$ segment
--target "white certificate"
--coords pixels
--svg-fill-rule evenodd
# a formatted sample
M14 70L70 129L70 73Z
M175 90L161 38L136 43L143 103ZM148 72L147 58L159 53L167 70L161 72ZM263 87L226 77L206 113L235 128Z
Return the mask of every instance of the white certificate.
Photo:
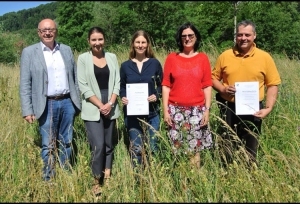
M133 84L126 84L126 92L128 101L127 108L127 115L149 115L149 103L147 99L148 97L148 83L135 83Z
M235 85L236 90L235 97L235 109L236 115L252 115L256 112L259 111L259 82L255 81L257 82L236 82Z

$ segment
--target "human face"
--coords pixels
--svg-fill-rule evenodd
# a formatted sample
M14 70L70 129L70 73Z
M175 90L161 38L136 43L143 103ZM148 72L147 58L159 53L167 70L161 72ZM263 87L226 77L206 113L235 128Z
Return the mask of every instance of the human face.
M194 31L190 28L186 28L188 29L183 30L181 36L182 44L184 47L184 49L191 48L193 49L197 38L196 37Z
M254 31L253 33L253 28L251 25L245 26L241 25L240 27L239 25L238 31L236 35L236 44L239 49L242 53L246 54L252 49L253 45L253 43L256 37L256 33Z
M90 43L90 47L91 47L93 52L101 52L103 50L104 42L105 42L104 37L102 33L95 32L91 34L89 39L88 40L89 45Z
M134 41L133 46L136 53L137 54L141 55L142 54L146 55L145 54L148 46L148 43L145 37L143 36L138 36Z
M54 48L54 42L57 35L57 30L56 25L54 21L50 19L44 19L39 23L38 30L38 34L42 42L48 47L52 49Z

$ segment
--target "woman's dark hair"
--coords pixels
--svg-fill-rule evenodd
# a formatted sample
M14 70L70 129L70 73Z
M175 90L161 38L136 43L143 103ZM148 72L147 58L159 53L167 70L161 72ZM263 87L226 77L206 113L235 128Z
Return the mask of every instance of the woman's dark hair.
M102 28L96 26L91 28L90 29L88 32L88 39L89 41L90 37L93 33L99 33L103 34L104 40L105 38L105 34Z
M196 41L194 45L194 51L197 51L200 45L201 37L200 32L198 30L192 23L188 22L184 24L179 27L175 36L176 42L180 51L181 52L182 52L184 48L182 43L182 39L181 37L183 30L187 29L188 28L189 28L194 31L196 37Z
M88 42L90 40L90 36L94 33L101 33L102 34L104 39L105 39L105 34L102 28L101 28L97 26L90 28L88 32ZM90 51L93 49L90 47L89 50Z

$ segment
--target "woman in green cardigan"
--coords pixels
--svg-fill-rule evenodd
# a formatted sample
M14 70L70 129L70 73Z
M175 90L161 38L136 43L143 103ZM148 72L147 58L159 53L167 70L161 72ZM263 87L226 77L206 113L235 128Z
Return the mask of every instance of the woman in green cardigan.
M103 30L99 27L92 27L88 33L88 42L91 48L89 51L79 55L77 64L78 72L78 79L82 102L82 108L81 117L84 121L91 150L91 166L94 179L93 192L97 197L101 196L101 192L100 187L103 183L104 179L109 179L111 174L114 148L113 143L114 130L116 125L116 120L120 115L119 107L117 101L117 97L120 91L120 78L118 61L115 54L104 51L105 35Z

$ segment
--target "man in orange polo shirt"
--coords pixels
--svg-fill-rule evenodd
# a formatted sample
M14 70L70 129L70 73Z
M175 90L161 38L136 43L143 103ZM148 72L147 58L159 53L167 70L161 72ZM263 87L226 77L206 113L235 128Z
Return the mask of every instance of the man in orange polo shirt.
M251 161L257 163L256 159L258 144L258 137L261 132L262 119L266 117L272 110L276 101L278 92L278 85L282 82L275 64L270 54L256 47L254 41L256 37L256 27L254 23L248 20L245 20L237 24L236 31L236 43L234 47L225 51L218 57L212 73L213 88L218 92L216 96L221 116L232 129L232 131L227 131L224 137L225 141L229 141L232 146L226 153L227 162L231 162L232 158L232 148L236 148L243 143L244 143ZM235 95L236 89L234 85L237 82L253 82L255 81L259 82L259 102L260 110L251 115L235 115ZM266 88L266 95L265 106L263 102ZM239 140L234 139L234 136L238 136Z

